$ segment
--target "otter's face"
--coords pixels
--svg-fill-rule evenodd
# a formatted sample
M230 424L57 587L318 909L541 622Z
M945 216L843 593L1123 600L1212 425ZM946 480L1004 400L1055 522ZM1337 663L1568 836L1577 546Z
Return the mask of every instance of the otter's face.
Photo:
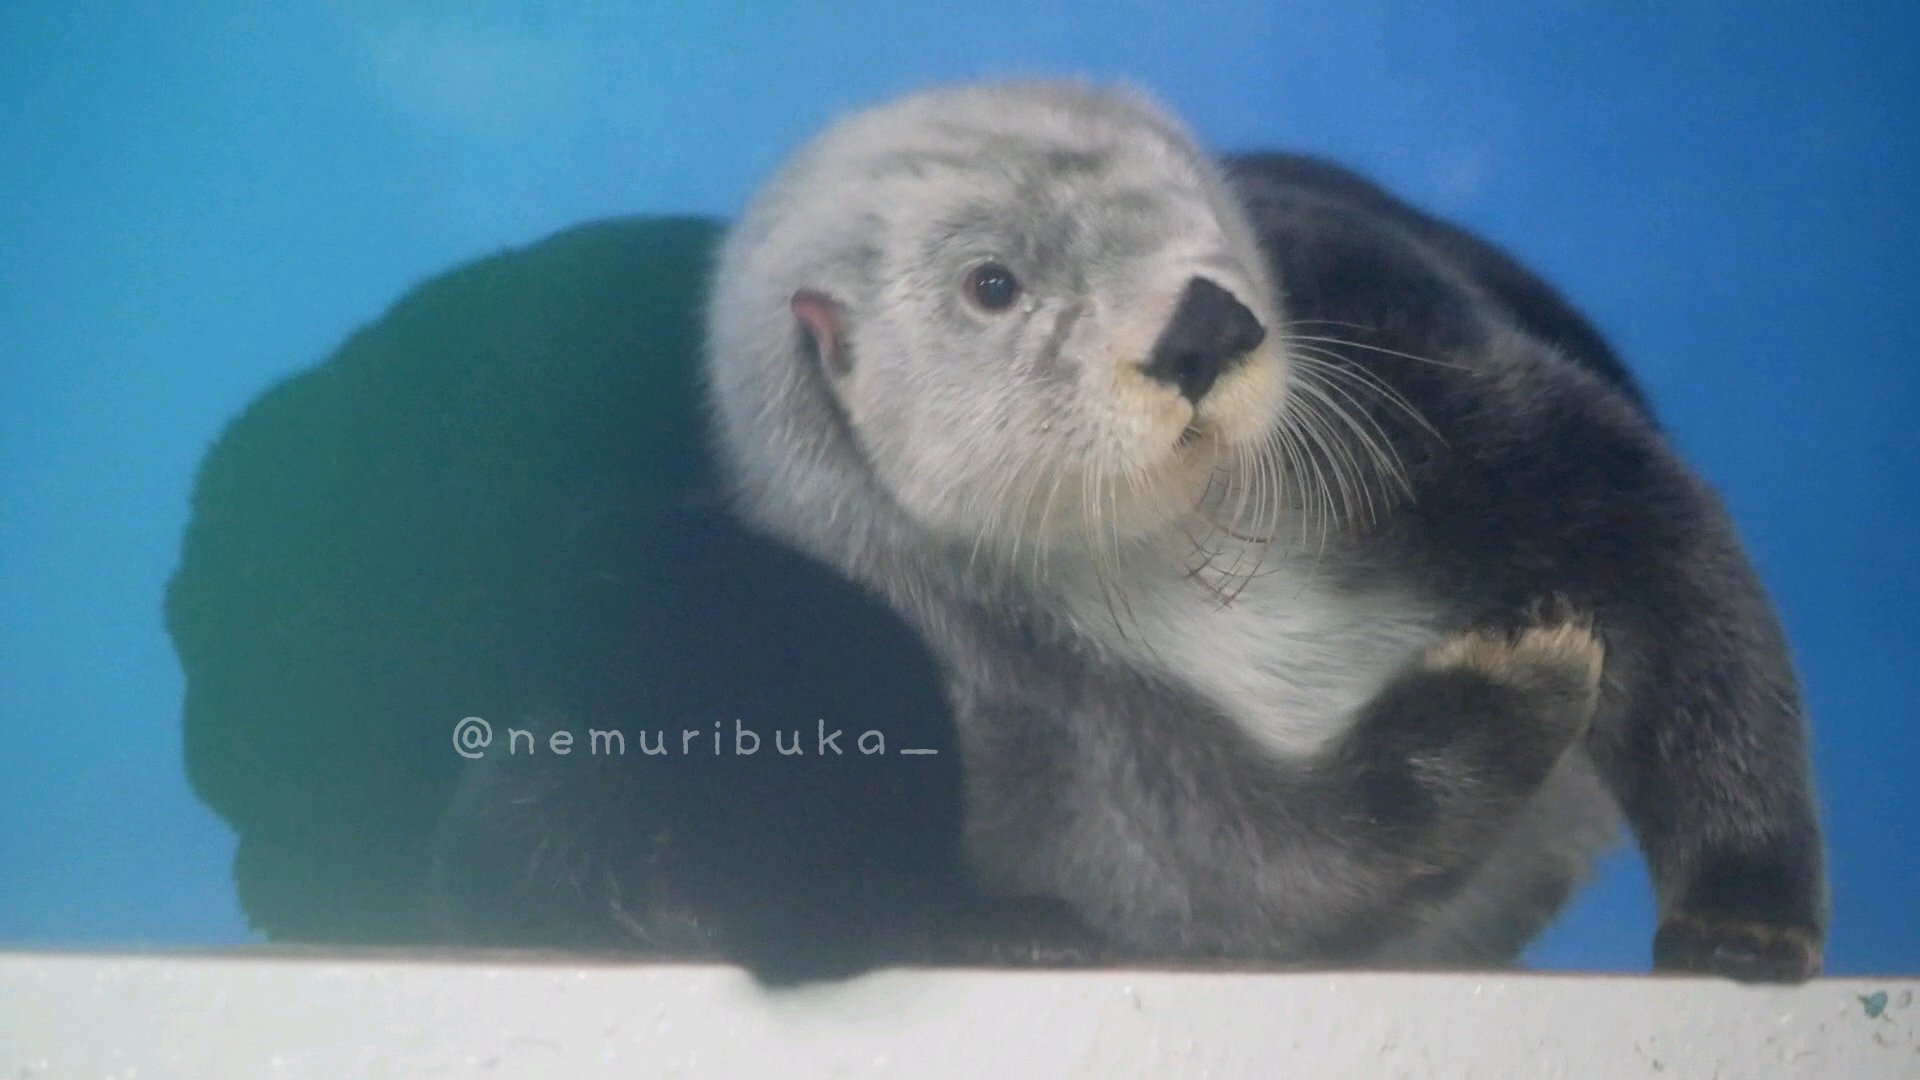
M790 307L872 473L900 507L921 526L963 544L1003 547L1101 544L1163 530L1189 515L1220 471L1246 470L1271 439L1283 392L1284 374L1273 291L1251 233L1213 175L1178 146L1128 133L1066 145L987 126L952 135L959 143L940 152L915 147L880 159L845 198L859 200L862 244L829 272L793 291Z

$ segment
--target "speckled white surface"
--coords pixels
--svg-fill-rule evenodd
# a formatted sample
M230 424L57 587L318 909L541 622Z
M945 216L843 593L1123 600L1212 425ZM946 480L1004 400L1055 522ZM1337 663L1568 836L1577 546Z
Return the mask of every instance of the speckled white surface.
M0 954L0 1079L72 1077L523 1077L956 1077L1526 1077L1829 1077L1853 1080L1920 1077L1920 978L1823 980L1800 988L1755 988L1708 980L1522 975L1298 974L1123 972L894 971L797 991L765 992L737 970L717 965L582 965L533 959L497 962L380 956Z

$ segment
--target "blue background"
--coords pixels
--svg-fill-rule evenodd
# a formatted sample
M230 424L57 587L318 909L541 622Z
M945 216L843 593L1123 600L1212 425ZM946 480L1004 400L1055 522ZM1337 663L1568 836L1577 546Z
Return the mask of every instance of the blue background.
M1641 16L1563 2L1484 6L1461 14L1355 2L1164 4L977 0L956 6L727 4L527 3L0 5L0 771L0 944L226 943L250 940L231 895L232 836L190 793L180 767L181 676L160 623L160 592L177 556L193 469L226 420L276 379L317 361L411 285L452 265L600 215L688 211L730 215L781 152L842 109L928 82L1003 73L1079 73L1130 79L1158 92L1217 148L1294 147L1333 155L1500 242L1565 289L1634 363L1683 452L1723 491L1782 610L1808 687L1837 901L1830 970L1919 972L1915 695L1919 463L1913 303L1920 290L1919 17L1910 5L1664 5ZM1637 859L1624 852L1532 955L1541 966L1642 969L1652 929L1651 901Z

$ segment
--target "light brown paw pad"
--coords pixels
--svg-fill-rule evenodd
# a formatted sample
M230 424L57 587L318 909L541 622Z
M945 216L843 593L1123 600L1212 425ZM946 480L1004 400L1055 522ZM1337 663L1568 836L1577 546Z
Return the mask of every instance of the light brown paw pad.
M1527 626L1514 631L1478 630L1462 634L1442 642L1428 651L1424 664L1431 670L1469 669L1499 682L1525 685L1548 675L1564 678L1596 695L1604 662L1604 648L1589 619L1571 618L1562 621Z
M1662 924L1654 939L1654 966L1657 971L1716 975L1747 982L1802 982L1818 974L1822 964L1822 950L1818 937L1807 928L1708 915L1676 915Z

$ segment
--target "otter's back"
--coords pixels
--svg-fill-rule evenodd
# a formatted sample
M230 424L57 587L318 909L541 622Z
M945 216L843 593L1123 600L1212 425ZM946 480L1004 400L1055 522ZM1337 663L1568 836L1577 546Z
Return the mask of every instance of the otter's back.
M1339 165L1305 155L1262 152L1225 158L1230 178L1254 214L1265 237L1285 236L1313 246L1313 259L1280 258L1291 268L1297 264L1319 280L1303 282L1297 274L1285 284L1292 306L1315 308L1321 305L1295 302L1293 293L1338 291L1339 282L1324 279L1340 267L1353 267L1353 273L1393 271L1380 262L1402 258L1442 261L1478 289L1481 301L1497 304L1514 324L1607 381L1653 421L1650 407L1634 376L1595 327L1555 289L1491 243L1407 204L1367 179ZM1423 279L1409 294L1429 305L1459 305L1465 297L1442 295L1426 267L1409 268L1408 280ZM1359 232L1378 240L1386 233L1417 242L1420 252L1392 252L1393 243L1360 243ZM1309 217L1318 223L1311 238L1288 226Z

